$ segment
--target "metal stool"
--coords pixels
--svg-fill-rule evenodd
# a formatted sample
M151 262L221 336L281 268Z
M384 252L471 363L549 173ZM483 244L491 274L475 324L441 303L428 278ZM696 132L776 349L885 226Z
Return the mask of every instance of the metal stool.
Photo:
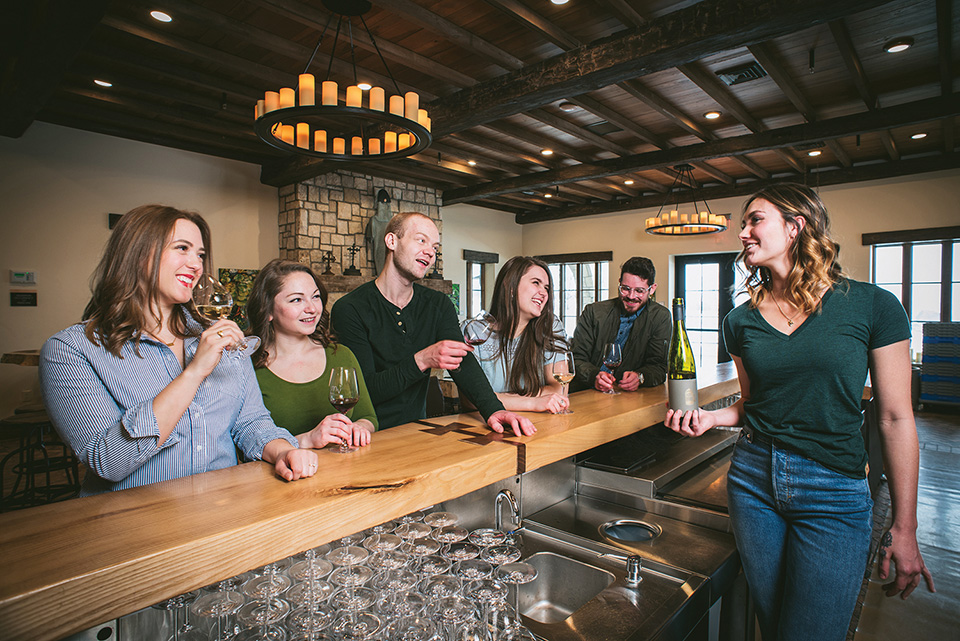
M0 439L19 438L19 446L5 456L0 462L0 484L8 463L12 463L12 468L15 478L9 492L4 485L0 497L0 511L7 511L40 505L76 496L80 488L79 462L66 445L59 439L45 411L15 414L0 421ZM54 482L52 474L61 470L66 477L65 482Z

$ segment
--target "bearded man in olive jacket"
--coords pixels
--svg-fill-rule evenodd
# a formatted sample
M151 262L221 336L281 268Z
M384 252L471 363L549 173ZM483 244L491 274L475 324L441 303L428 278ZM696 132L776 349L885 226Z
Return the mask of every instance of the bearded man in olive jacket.
M633 257L622 265L617 298L589 304L580 315L574 335L572 351L575 359L576 375L571 385L571 391L592 388L602 391L610 391L616 383L623 391L635 391L640 388L661 385L666 381L668 348L672 330L672 318L667 308L650 299L656 290L655 269L652 261L644 257ZM603 363L603 349L606 344L615 342L621 344L622 362L612 373Z

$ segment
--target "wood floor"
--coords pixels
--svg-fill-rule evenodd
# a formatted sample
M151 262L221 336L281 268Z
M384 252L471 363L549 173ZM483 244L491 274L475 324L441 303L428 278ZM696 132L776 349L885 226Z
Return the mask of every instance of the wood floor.
M886 598L881 586L890 580L880 580L874 563L853 640L858 641L945 640L960 640L960 521L960 412L942 407L932 408L916 413L920 450L920 469L918 499L918 542L927 567L933 573L937 592L929 593L923 583L906 601L898 597ZM889 524L889 512L885 518Z

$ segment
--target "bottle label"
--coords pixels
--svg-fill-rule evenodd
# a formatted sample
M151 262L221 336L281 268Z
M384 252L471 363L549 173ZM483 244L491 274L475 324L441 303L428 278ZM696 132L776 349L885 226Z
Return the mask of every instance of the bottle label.
M669 405L670 409L684 411L682 412L698 409L698 392L696 378L692 379L672 379L667 381L669 401Z

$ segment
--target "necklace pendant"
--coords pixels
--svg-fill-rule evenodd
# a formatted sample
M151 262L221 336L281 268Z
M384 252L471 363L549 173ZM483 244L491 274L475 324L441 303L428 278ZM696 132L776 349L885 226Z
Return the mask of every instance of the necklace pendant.
M788 319L787 321L788 327L792 327L794 324L794 322L793 321Z

